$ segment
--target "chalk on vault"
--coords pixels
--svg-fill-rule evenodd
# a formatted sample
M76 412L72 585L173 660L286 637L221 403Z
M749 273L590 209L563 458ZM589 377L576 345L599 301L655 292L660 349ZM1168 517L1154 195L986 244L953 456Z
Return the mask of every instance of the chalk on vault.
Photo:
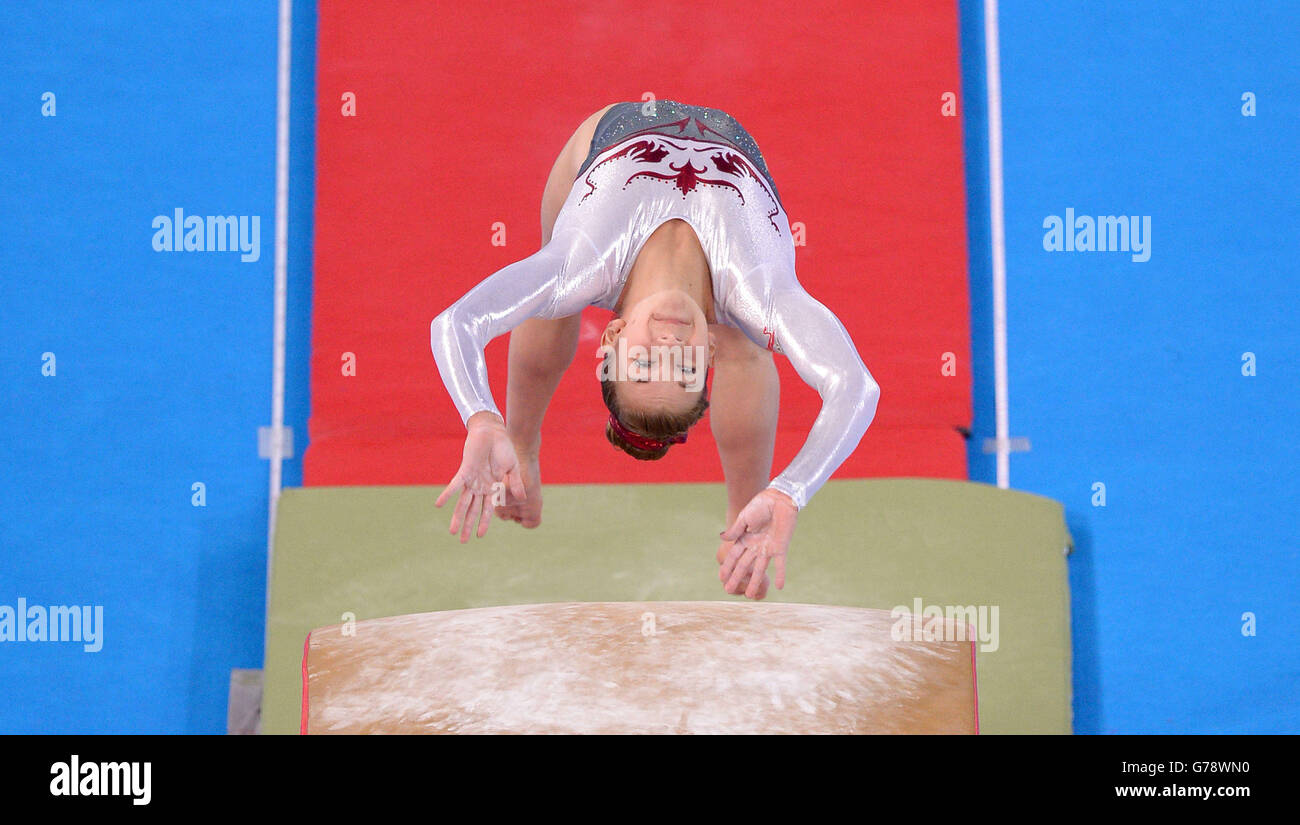
M978 729L973 642L968 635L943 631L932 641L895 632L898 620L885 610L798 604L750 604L715 602L617 602L519 605L403 615L317 629L309 633L303 654L303 733L975 733Z

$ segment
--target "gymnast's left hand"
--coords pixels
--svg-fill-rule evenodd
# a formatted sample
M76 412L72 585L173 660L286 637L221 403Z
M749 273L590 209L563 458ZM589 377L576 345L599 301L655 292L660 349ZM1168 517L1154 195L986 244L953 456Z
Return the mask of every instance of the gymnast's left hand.
M735 542L721 566L719 575L728 592L736 592L736 588L747 578L749 582L744 594L751 599L761 598L762 584L770 561L774 566L776 587L782 590L785 580L785 563L787 550L797 521L798 508L787 494L768 488L759 493L742 509L729 529L720 534L722 540Z
M479 412L470 417L467 423L468 430L460 469L435 502L440 509L453 493L459 492L459 497L450 522L450 534L460 533L460 543L467 543L473 523L478 522L476 536L481 538L486 534L493 512L493 495L497 484L504 483L518 502L526 499L525 487L517 455L501 418L491 412Z

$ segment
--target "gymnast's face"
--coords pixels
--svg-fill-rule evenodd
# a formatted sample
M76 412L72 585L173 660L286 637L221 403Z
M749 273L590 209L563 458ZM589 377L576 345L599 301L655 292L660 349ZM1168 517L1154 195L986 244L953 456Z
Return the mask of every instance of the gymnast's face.
M608 324L602 337L602 355L608 354L608 377L615 380L620 404L630 407L685 413L694 407L705 388L705 373L712 360L715 344L702 309L685 291L673 289L654 293L636 304Z

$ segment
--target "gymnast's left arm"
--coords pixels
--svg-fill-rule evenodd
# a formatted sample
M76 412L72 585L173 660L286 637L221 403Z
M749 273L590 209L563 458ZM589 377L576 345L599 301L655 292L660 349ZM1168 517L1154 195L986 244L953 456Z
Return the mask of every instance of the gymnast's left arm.
M823 406L803 446L789 466L745 506L722 538L736 543L722 568L729 589L750 573L751 590L755 590L770 560L774 563L777 588L784 586L785 557L798 513L856 447L875 416L881 390L862 361L844 326L826 307L796 286L771 297L772 315L765 331L773 337L774 346L788 357L799 376L819 393Z

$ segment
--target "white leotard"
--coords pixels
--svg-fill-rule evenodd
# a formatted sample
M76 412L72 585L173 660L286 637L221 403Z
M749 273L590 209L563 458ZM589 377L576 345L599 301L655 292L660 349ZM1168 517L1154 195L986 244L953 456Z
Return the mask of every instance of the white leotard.
M481 410L499 414L489 388L484 352L486 343L530 318L554 319L574 315L590 304L612 310L643 244L664 222L678 218L693 227L711 268L716 322L738 328L754 343L785 355L803 380L818 391L823 405L804 445L789 466L769 484L802 507L856 447L875 414L880 391L839 319L801 287L795 276L795 254L786 214L768 183L748 159L728 143L644 133L626 138L600 153L574 183L557 218L550 242L531 256L504 267L473 288L431 323L431 344L442 378L464 422Z

